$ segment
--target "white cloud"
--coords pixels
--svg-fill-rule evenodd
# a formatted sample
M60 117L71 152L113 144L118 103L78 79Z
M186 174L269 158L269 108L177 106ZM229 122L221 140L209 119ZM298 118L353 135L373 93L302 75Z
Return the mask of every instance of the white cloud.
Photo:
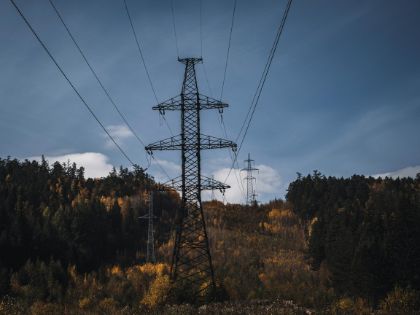
M256 166L260 171L252 173L256 178L256 191L258 195L257 199L265 201L274 197L282 194L282 182L279 173L274 169L269 166L262 164ZM246 184L244 180L246 174L238 169L233 168L226 182L231 188L227 189L225 193L226 201L230 203L245 203L246 193ZM152 159L151 165L154 167L151 170L153 175L158 182L168 182L168 176L163 172L161 168L164 169L171 179L181 175L181 166L174 162L162 159ZM228 166L211 172L215 180L222 182L224 182L228 174L230 169ZM209 200L211 197L211 191L203 191L202 194L203 200ZM215 198L222 201L224 196L218 191L214 191ZM206 174L204 175L209 177L212 175Z
M230 203L240 203L244 202L245 186L243 182L243 178L240 173L239 169L232 169L231 173L225 183L231 187L225 191L226 201ZM214 179L224 183L226 178L229 173L230 168L223 168L214 172ZM215 197L219 200L223 200L223 197L221 193L215 190ZM203 199L210 199L211 192L205 192Z
M133 134L129 128L127 126L123 125L110 125L106 127L108 128L107 129L111 135L122 139L132 137L133 135Z
M133 137L134 135L129 128L125 125L108 125L106 128L111 136L116 140L118 144L121 144L123 140ZM109 135L104 134L104 137L106 137L106 146L109 147L113 147L114 145L113 141L107 136Z
M416 165L418 166L411 166L400 169L395 171L384 173L372 175L372 177L378 178L379 177L383 177L381 178L388 177L394 178L401 177L399 178L408 177L416 177L417 174L420 173L420 165Z
M102 153L90 152L86 152L84 153L77 153L61 155L53 156L45 156L45 159L51 164L57 161L61 163L66 163L70 160L70 163L76 163L78 167L83 166L85 169L85 176L88 177L94 178L107 176L114 166L108 163L108 157ZM30 157L27 159L32 160L42 161L40 156L35 157Z
M274 193L278 192L281 186L281 179L279 173L274 169L266 165L256 165L259 170L259 174L257 174L257 189L262 193Z

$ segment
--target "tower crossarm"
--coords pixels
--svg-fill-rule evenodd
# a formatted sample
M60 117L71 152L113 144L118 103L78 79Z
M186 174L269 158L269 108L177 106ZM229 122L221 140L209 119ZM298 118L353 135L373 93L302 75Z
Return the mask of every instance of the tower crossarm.
M183 148L181 134L173 137L168 138L152 143L145 147L146 151L150 152L154 151L173 150L182 150ZM201 138L200 147L201 150L213 149L224 148L231 148L234 152L238 146L232 141L207 135L201 134ZM186 143L183 147L187 150L195 149L195 144Z
M163 114L168 111L182 110L182 95L179 95L162 102L159 104L153 107L153 110L157 110ZM219 111L223 111L223 108L228 107L228 104L215 99L211 97L204 95L200 94L198 95L199 105L199 110L212 109L218 109ZM184 94L184 110L197 110L197 105L196 103L197 99L197 95L190 95Z
M208 135L201 134L201 138L200 149L203 150L209 149L224 148L232 148L233 151L236 151L237 147L237 144L232 141L223 139L224 138L219 138Z
M201 188L204 190L210 190L217 189L223 192L227 189L231 188L230 186L214 179L209 177L203 176L202 177Z
M146 146L145 149L148 152L156 151L171 150L181 150L182 148L182 140L181 135L177 135L172 137L157 141Z
M196 58L192 57L192 58L190 57L188 58L178 58L178 61L185 64L189 63L194 64L202 63L203 61L201 57Z
M219 190L222 192L226 191L225 190L230 188L230 186L206 176L201 176L201 184L200 189L203 190ZM183 177L179 176L177 177L164 183L165 186L168 186L174 189L179 191L182 190L182 178Z
M240 170L242 171L259 171L259 169L251 167L252 168L244 168Z
M164 113L166 110L171 111L175 110L179 110L181 109L182 101L181 95L178 95L162 102L151 108L154 110L159 110L159 112Z
M208 96L201 94L199 94L200 105L200 109L219 109L219 111L224 110L222 109L228 107L228 104Z

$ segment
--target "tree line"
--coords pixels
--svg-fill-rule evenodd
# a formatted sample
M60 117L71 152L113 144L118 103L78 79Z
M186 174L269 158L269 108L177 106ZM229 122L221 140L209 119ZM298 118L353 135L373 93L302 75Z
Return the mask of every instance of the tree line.
M333 287L339 294L366 298L374 303L396 287L420 290L420 174L415 178L378 178L359 176L348 178L327 177L316 171L312 175L304 176L298 175L297 179L289 185L287 200L293 204L293 210L305 224L308 241L308 257L313 268L317 270L324 268L329 272Z
M108 176L101 178L85 178L83 167L78 167L74 164L55 162L51 167L45 159L40 162L27 160L23 161L7 158L0 161L0 293L7 293L10 288L10 275L24 266L28 268L37 261L46 263L56 270L58 262L64 269L73 264L79 272L90 272L108 264L117 263L124 266L143 260L147 234L147 223L138 219L147 212L148 204L147 197L148 191L160 189L154 180L141 167L135 167L133 172L121 167L118 172L114 169ZM156 194L156 214L162 222L156 229L156 236L160 242L169 238L173 213L177 203L176 193Z

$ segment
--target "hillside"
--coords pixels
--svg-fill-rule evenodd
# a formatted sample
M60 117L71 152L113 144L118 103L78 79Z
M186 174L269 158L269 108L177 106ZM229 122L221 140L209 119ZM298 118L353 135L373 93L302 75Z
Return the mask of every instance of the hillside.
M278 200L257 206L225 205L217 201L205 202L204 207L218 289L217 302L199 307L186 305L172 306L165 303L170 286L169 267L173 243L170 237L179 197L175 192L156 193L156 244L159 264L144 264L146 225L137 218L147 210L147 191L161 189L142 169L113 171L109 176L99 179L84 179L84 169L72 164L63 165L56 163L51 167L44 161L40 163L7 159L0 161L0 295L0 314L99 314L197 314L370 314L376 309L378 314L407 314L418 307L419 273L419 248L420 178L398 180L365 178L357 175L349 179L327 178L316 172L306 177L300 177L290 185L286 201Z

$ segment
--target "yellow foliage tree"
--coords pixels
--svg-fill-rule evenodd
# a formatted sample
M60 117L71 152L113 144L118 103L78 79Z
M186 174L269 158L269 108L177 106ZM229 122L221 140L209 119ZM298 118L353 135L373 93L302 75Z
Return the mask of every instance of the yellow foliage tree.
M165 275L158 275L154 280L151 285L147 294L143 298L141 303L146 305L150 307L154 307L158 305L162 304L166 301L171 285L170 281L169 276Z

